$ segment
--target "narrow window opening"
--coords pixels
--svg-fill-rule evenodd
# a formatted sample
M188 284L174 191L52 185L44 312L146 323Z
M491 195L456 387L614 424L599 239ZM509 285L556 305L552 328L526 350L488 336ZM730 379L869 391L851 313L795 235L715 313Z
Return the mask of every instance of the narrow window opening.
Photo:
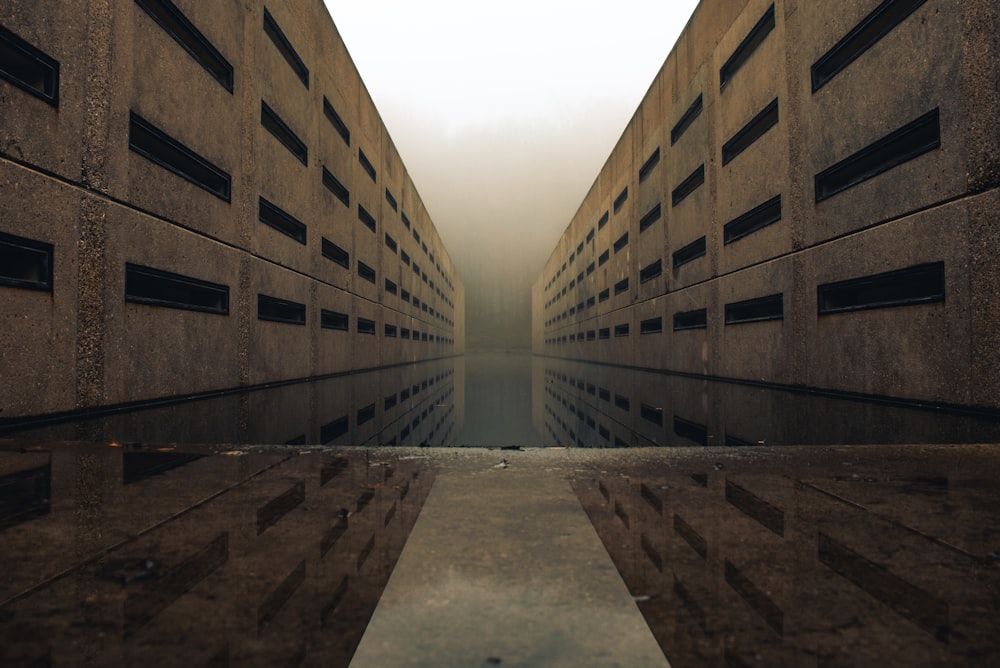
M359 204L358 207L358 219L371 231L376 233L376 220L364 207Z
M659 333L663 332L662 317L658 317L649 319L640 321L640 335Z
M397 251L397 244L393 237L386 232L384 240L385 241L385 245L389 250L395 254Z
M46 102L54 107L58 107L59 87L59 63L49 56L4 27L0 25L0 77L28 93Z
M720 89L725 87L739 69L748 61L750 57L763 42L775 26L775 8L772 4L757 23L743 40L726 62L720 69Z
M645 283L662 275L662 260L659 259L644 268L640 272L640 282Z
M322 177L323 185L341 201L345 206L350 207L350 194L348 189L324 166L322 169Z
M259 197L259 221L302 244L307 244L307 227L297 219L262 197Z
M54 249L53 245L0 232L0 284L5 286L51 292L53 288L53 271Z
M675 207L679 204L699 187L704 183L704 163L696 169L680 184L672 191L672 206Z
M375 182L377 177L376 170L363 151L359 148L358 154L359 162L364 170L373 182Z
M359 426L373 420L376 414L376 405L373 403L358 410L356 416L356 424Z
M126 263L125 268L125 301L134 303L225 315L229 313L229 288L226 286L152 268Z
M630 399L622 395L616 393L614 397L614 405L619 408L625 411L630 411Z
M296 75L307 89L309 88L309 71L266 7L263 13L263 29Z
M226 202L230 201L231 176L203 158L132 111L130 115L129 142L130 149L180 177L222 199Z
M626 231L619 239L615 241L613 247L616 254L622 250L629 243L628 234Z
M606 250L599 256L598 265L602 266L609 260L610 256L610 250Z
M610 289L606 288L599 293L599 302L607 301L610 297Z
M619 194L614 201L613 210L617 214L627 200L628 198L628 187L626 186Z
M641 183L646 180L654 169L658 164L660 160L660 150L658 147L646 161L639 170L639 182Z
M639 226L640 233L644 231L660 220L662 214L661 211L661 204L658 203L640 219Z
M411 227L411 223L405 213L404 213L400 215L405 228L408 229L412 228Z
M728 141L722 146L722 164L725 166L777 124L779 120L779 112L778 99L776 98L753 118Z
M616 296L625 292L629 290L629 279L625 278L615 284L614 289L614 293Z
M233 93L233 67L212 44L170 0L136 0L137 4L173 39L200 65L229 92Z
M818 286L818 313L822 315L863 310L943 302L945 298L945 274L943 262L934 262L883 273Z
M389 190L385 188L385 197L387 202L393 210L398 212L398 204L395 198Z
M701 114L703 109L703 95L699 94L692 104L685 112L671 131L671 145L674 145Z
M684 265L706 255L706 237L704 236L690 243L672 254L673 266L675 270Z
M392 295L397 295L398 288L396 283L391 280L387 278L384 282L386 292Z
M588 276L592 274L595 270L595 263L592 262L587 266L586 271L586 275Z
M698 329L703 329L707 328L707 309L702 309L674 313L673 326L674 331L678 331Z
M304 165L308 165L308 148L268 104L261 101L261 125L266 129Z
M614 330L614 334L616 338L621 337L625 337L629 336L630 332L630 325L627 323L621 324L615 326Z
M725 224L724 229L724 244L730 244L754 232L781 220L782 213L781 208L781 196L778 195Z
M940 133L939 110L935 109L816 175L815 180L815 201L819 202L892 169L940 146Z
M324 114L328 121L342 138L347 145L350 146L350 131L346 124L329 101L324 95L323 104Z
M349 432L349 417L346 415L321 426L320 431L320 440L324 445L330 443L337 438Z
M321 312L321 328L342 331L349 331L349 316L343 313L322 309Z
M728 304L725 307L725 321L726 325L783 319L783 295L779 293L774 295Z
M350 257L349 252L324 237L322 240L322 255L326 258L343 267L349 269L350 267Z
M376 270L359 260L357 266L358 275L363 279L373 284L376 282Z
M640 414L642 418L658 426L663 426L663 410L643 403L640 408Z
M608 223L609 219L609 212L606 211L601 217L598 222L598 229L602 229Z
M358 317L357 320L357 329L358 333L372 335L376 335L376 324L374 320L367 319Z
M258 320L300 325L306 325L306 308L304 304L273 297L258 293Z
M707 426L674 416L673 421L673 431L678 436L694 442L699 445L708 446L708 433Z
M395 325L385 324L384 327L384 336L388 338L397 338L397 328Z

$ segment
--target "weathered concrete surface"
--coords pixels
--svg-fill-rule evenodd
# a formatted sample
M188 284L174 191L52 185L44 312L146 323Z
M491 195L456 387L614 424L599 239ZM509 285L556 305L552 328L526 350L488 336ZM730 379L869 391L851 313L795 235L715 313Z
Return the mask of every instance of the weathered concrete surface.
M503 451L496 451L496 457L474 456L442 469L352 662L353 668L404 666L664 666L668 664L562 472L520 454L507 469L495 467Z

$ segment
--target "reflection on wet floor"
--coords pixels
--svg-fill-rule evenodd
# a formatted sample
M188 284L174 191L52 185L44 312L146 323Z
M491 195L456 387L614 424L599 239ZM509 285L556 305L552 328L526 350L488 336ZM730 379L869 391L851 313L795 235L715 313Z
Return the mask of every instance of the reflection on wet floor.
M0 451L0 546L0 665L301 665L346 665L356 648L435 477L434 470L419 459L376 456L367 451L269 450L228 451L219 453L76 445Z
M905 448L830 448L814 459L815 449L796 448L794 455L764 447L762 459L708 451L622 468L604 460L572 485L670 662L677 666L876 665L998 665L997 615L1000 610L1000 493L996 457L986 449L955 446L909 458Z

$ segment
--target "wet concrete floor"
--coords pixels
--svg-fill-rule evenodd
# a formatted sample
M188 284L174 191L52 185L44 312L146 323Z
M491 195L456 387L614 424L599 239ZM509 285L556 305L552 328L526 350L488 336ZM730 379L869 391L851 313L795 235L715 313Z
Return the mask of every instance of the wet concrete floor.
M482 406L490 365L510 360L449 360L346 381L337 379L142 411L8 431L0 449L0 665L199 665L540 666L1000 665L1000 454L995 419L911 407L876 405L547 360L528 360L530 375L511 373L494 405ZM530 426L544 447L529 448ZM490 447L453 447L463 440Z

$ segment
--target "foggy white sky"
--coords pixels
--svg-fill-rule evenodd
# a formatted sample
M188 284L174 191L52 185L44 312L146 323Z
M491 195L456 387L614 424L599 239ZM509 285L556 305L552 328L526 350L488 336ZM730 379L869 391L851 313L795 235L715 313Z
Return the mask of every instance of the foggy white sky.
M505 324L527 329L525 310L532 283L635 110L694 9L698 0L506 0L502 3L479 0L324 0L417 188L468 288L470 338L474 338L477 324L496 330Z

